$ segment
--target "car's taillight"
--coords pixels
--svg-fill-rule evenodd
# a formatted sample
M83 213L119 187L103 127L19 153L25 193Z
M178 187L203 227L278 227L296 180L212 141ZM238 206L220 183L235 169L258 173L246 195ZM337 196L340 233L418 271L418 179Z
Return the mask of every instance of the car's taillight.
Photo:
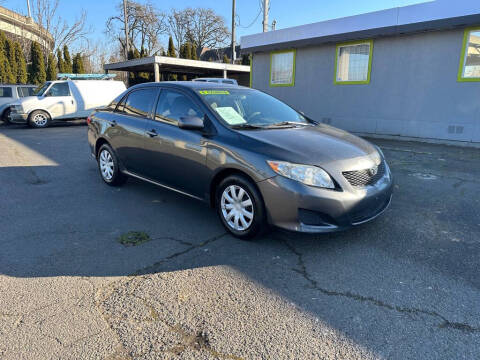
M92 119L91 118L89 115L86 120L87 124L87 125L91 124Z

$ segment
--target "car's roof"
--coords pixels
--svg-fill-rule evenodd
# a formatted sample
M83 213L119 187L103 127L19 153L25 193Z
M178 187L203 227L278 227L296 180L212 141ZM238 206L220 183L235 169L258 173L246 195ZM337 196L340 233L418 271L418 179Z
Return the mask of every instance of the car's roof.
M128 89L145 87L166 86L171 87L182 88L186 88L194 90L199 89L243 89L249 89L251 88L236 85L232 84L216 83L203 82L187 81L165 81L161 82L153 82L138 84Z
M4 84L0 83L0 86L5 87L10 87L8 86L15 87L13 86L29 87L37 87L37 85L27 84Z

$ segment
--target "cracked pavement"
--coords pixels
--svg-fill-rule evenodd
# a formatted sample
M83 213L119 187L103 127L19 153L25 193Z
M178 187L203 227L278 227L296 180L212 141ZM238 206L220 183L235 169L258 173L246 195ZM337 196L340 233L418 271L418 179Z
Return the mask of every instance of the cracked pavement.
M252 242L239 241L226 234L212 209L196 201L133 179L120 189L110 188L103 184L87 147L85 126L79 122L40 130L0 126L0 359L410 359L477 359L480 352L480 195L480 149L474 149L387 140L374 140L385 152L396 181L395 195L390 209L374 222L342 233L323 235L301 235L276 230ZM116 239L127 231L145 231L152 240L137 246L124 247Z

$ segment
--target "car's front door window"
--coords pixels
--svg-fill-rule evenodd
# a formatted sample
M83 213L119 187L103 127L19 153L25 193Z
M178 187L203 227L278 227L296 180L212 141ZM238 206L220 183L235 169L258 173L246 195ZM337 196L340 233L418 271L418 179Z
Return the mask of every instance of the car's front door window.
M70 92L68 82L63 82L65 83L57 83L53 85L52 86L47 92L47 96L57 97L66 96L70 96Z

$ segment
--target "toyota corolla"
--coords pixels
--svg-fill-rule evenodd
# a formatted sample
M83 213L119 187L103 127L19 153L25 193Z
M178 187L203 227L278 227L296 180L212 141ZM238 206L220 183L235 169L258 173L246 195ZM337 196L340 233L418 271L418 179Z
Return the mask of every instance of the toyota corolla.
M127 90L107 107L96 111L88 118L88 138L93 156L97 161L101 177L108 185L119 186L131 176L206 202L215 208L222 223L228 231L240 238L252 238L270 225L293 231L319 233L346 229L374 219L386 210L391 201L393 184L391 173L380 148L354 135L311 119L275 98L257 90L242 87L198 82L164 82L137 85Z

